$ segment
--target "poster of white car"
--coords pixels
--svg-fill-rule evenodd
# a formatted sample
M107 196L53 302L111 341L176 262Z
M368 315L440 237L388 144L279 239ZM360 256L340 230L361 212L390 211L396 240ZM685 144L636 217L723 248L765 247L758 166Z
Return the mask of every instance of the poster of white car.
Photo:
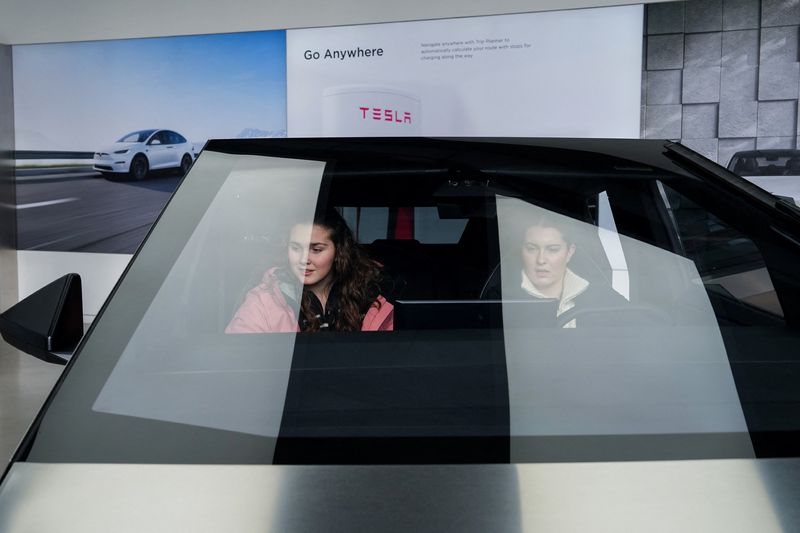
M196 156L193 145L184 137L178 133L170 130L153 129L130 132L111 145L106 146L94 153L94 169L107 177L114 175L124 175L136 180L141 180L147 177L151 171L167 169L179 169L181 174L185 174L191 166Z

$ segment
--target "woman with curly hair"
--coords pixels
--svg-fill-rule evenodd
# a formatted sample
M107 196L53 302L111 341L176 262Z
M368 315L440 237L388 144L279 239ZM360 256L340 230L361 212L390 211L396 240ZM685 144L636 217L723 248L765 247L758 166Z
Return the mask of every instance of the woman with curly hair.
M379 293L382 274L378 264L369 258L355 240L345 221L336 210L332 209L315 217L313 222L300 222L290 229L286 266L270 268L264 275L260 284L249 291L226 329L226 333L283 332L296 331L387 331L393 329L393 306Z

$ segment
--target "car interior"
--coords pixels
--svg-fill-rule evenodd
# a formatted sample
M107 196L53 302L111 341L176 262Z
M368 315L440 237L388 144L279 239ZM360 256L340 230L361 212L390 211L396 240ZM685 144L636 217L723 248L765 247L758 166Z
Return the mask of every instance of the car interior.
M760 250L753 241L764 233L758 217L746 222L721 214L745 229L735 227L701 205L704 193L683 178L665 174L654 176L651 168L623 167L615 161L595 161L597 168L589 172L584 161L568 165L550 152L540 162L505 152L498 161L481 161L467 153L447 158L384 154L366 155L358 151L331 159L328 153L318 155L326 163L315 206L339 208L360 243L385 272L384 295L398 308L399 328L453 329L451 314L422 311L426 303L461 302L464 329L498 323L481 319L486 300L498 300L503 275L513 277L520 271L519 244L508 237L519 238L519 229L505 219L499 228L498 204L509 199L568 218L585 230L576 235L576 251L569 268L591 283L612 287L629 300L629 313L617 324L650 323L662 325L686 324L704 318L681 293L696 287L695 278L701 278L720 325L782 324L793 311L777 298L775 268L766 269L768 250ZM285 264L285 239L292 215L287 216L282 228L265 224L263 214L280 210L263 182L220 192L230 196L206 216L218 219L195 235L200 245L187 248L192 257L178 300L189 297L194 287L201 286L208 297L187 316L190 331L222 331L246 295L269 267ZM610 250L600 237L608 223L621 242ZM442 322L403 317L409 306Z

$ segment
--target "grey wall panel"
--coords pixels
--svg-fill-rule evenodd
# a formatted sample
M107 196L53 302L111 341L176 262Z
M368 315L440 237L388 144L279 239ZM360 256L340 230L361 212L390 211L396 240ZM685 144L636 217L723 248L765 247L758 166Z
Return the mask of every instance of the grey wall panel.
M754 101L750 102L742 101L728 101L720 103L719 110L719 125L718 132L720 137L730 139L756 137L757 133L758 102Z
M758 3L751 0L723 0L723 30L757 29L759 26L759 7Z
M649 35L678 33L682 33L684 29L684 20L685 6L683 2L665 2L667 3L654 4L648 8L648 12L646 28Z
M800 25L800 0L762 0L762 26L768 27L773 26Z
M685 68L683 72L683 94L682 101L684 104L705 103L719 103L721 71L720 67L702 67L700 68Z
M720 66L721 62L721 54L722 32L690 34L686 35L684 57L684 67L697 67Z
M719 140L715 137L710 139L683 139L682 143L693 150L708 158L715 161L718 157L718 144Z
M758 99L761 101L798 99L798 84L800 81L800 63L796 62L794 63L771 63L762 65L759 70L758 83Z
M682 127L682 139L704 139L717 138L718 114L718 104L706 104L686 105L683 110Z
M679 130L683 143L708 156L713 155L720 164L726 165L735 152L758 148L796 148L800 125L798 117L798 100L800 96L800 0L689 0L665 4L646 6L645 63L646 94L643 133L645 137L670 136ZM680 94L675 94L675 80L680 77ZM716 111L716 128L712 128L709 121ZM679 14L684 21L683 29L679 30Z
M683 67L684 43L684 36L681 34L671 34L667 35L662 35L648 36L646 46L646 64L648 70L654 70L677 69Z
M649 105L681 104L681 98L682 74L681 70L647 71L645 81L645 103Z
M756 149L789 149L794 148L795 144L794 143L795 137L758 137L757 142Z
M762 64L771 63L793 63L798 61L798 26L784 26L771 28L766 27L761 30L761 50L760 61Z
M728 103L742 101L756 101L758 96L758 67L742 66L734 67L722 67L721 73L720 96L720 103Z
M722 31L723 12L722 0L691 0L686 3L686 18L685 29L686 33Z
M17 266L15 238L16 232L16 220L15 209L16 199L13 166L14 137L13 108L12 51L10 46L0 45L0 310L4 310L17 301Z
M718 159L721 161L729 161L736 152L755 149L755 138L743 138L741 139L720 139L718 147Z
M682 105L657 105L655 106L646 106L645 113L645 121L647 125L644 134L645 138L653 138L680 139L681 133Z
M721 62L722 66L754 66L758 64L759 58L759 30L738 30L736 31L728 31L722 32L722 55Z
M777 101L775 102L767 101L758 103L758 137L789 137L796 134L796 125L797 105L797 101Z

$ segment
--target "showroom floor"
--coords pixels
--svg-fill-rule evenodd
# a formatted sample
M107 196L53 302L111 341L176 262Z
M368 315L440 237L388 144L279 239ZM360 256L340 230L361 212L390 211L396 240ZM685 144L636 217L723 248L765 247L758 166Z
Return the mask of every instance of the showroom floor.
M11 457L19 442L55 383L64 367L59 365L49 364L17 351L0 339L0 470L5 468L5 464Z

